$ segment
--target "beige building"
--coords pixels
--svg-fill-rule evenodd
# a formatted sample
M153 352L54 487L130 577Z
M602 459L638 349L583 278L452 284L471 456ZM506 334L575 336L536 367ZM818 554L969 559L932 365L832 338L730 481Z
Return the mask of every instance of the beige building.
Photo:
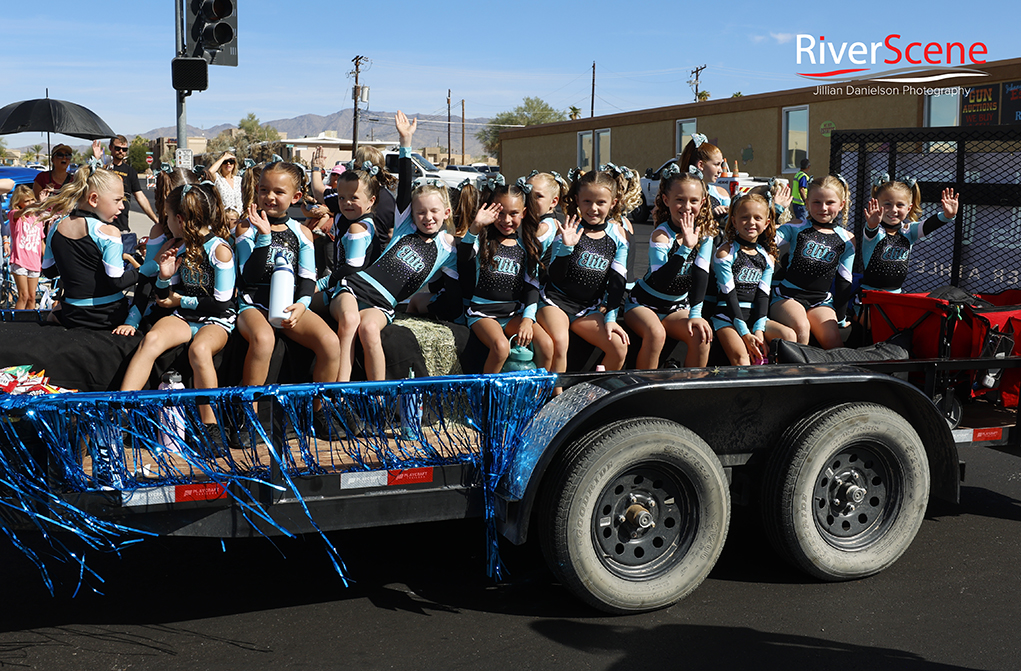
M501 131L500 170L510 178L527 174L531 169L566 171L575 166L586 169L608 162L629 166L638 170L655 169L682 150L694 131L705 135L721 149L731 168L737 160L741 170L757 176L794 174L802 157L811 160L813 174L829 173L830 137L831 131L935 126L1021 124L1021 58L976 66L989 75L924 84L861 82L803 88L645 110ZM957 93L942 92L952 87Z

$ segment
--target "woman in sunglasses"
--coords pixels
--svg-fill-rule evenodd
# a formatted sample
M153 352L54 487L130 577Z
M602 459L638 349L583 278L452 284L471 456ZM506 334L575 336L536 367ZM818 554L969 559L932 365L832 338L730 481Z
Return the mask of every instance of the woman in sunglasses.
M214 183L221 197L225 211L227 211L229 218L231 210L239 215L243 209L243 202L241 186L242 178L238 171L237 158L229 152L225 152L209 167L209 173L214 176Z
M42 193L45 188L54 192L60 189L69 179L68 170L72 156L72 149L67 145L59 143L52 151L51 155L50 170L40 172L35 178L33 185L33 189L36 199L40 201L43 199Z

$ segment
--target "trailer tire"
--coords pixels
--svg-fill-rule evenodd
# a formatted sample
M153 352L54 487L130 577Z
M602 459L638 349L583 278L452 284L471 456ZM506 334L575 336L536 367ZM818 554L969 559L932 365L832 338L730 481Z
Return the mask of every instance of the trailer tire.
M849 580L876 574L891 565L906 551L923 521L929 494L930 481L927 455L921 439L907 420L887 407L870 403L849 403L823 409L796 424L769 460L763 482L762 503L766 533L776 550L795 566L820 579L832 581Z
M551 467L538 509L541 544L547 561L557 578L576 595L596 608L613 613L641 612L669 606L688 595L706 578L722 551L730 522L729 486L725 471L710 447L689 429L659 418L640 418L614 422L591 433L567 447Z

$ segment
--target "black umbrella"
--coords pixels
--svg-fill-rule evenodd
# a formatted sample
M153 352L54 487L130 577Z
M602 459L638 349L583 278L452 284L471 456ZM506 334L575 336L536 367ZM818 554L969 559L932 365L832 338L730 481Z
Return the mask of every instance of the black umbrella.
M0 135L34 131L52 132L91 140L112 138L116 133L98 116L90 110L74 103L47 98L12 103L0 109Z

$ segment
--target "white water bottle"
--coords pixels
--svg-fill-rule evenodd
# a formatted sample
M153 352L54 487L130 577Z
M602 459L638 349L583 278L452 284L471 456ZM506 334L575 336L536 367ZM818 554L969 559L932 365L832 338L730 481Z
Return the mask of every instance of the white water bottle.
M277 253L274 262L274 268L271 279L268 322L273 326L279 328L282 322L286 320L290 314L284 310L294 303L294 290L295 282L293 269L283 253Z
M181 408L170 406L159 410L161 428L160 442L164 449L171 452L181 452L180 447L183 443L185 438L185 421ZM163 375L162 380L158 388L162 390L177 390L184 389L181 374L174 370L169 370Z
M422 429L423 407L423 398L421 393L413 392L402 392L399 401L398 408L401 427L401 434L404 439L410 441L423 441ZM409 369L409 379L415 378L414 370Z

